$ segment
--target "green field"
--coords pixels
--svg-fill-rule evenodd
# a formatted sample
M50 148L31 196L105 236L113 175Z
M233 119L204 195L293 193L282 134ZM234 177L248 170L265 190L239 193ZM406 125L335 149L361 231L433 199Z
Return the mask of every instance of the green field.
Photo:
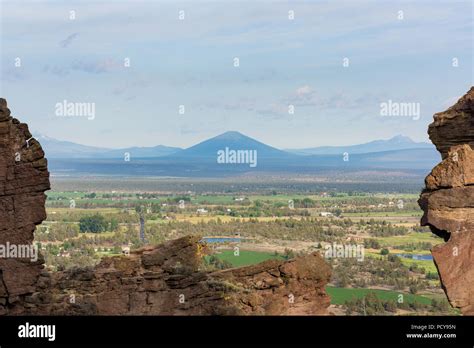
M243 194L235 193L233 194L210 194L190 196L191 202L196 203L200 203L207 202L211 204L219 204L240 203L234 201L234 198L242 197L248 199L253 202L258 200L272 202L282 202L286 203L290 200L309 198L315 201L324 201L331 202L344 201L348 199L363 201L371 198L386 199L398 199L413 200L419 197L415 194L400 194L396 195L388 194L374 194L372 195L366 194L358 196L350 196L345 193L338 193L338 195L333 197L329 196L323 196L315 194L304 194L300 193L290 194L284 194L280 193L276 194ZM82 199L96 203L107 203L112 202L112 198L103 198L101 192L98 192L97 197L93 198L85 198L87 192L67 191L48 191L47 196L54 200L59 198L66 199ZM161 195L155 198L138 199L137 194L124 197L125 201L142 202L157 202L164 201L178 197L182 195ZM419 214L421 212L417 210L415 211L405 211L404 214L411 213ZM348 213L348 217L350 214L359 215L364 213ZM186 193L181 196L189 196ZM117 197L121 194L117 192Z
M404 301L411 303L416 302L429 305L431 302L431 298L419 295L416 295L388 290L369 289L363 288L339 288L328 286L327 285L326 290L328 294L331 298L331 304L342 305L347 301L356 298L360 298L364 297L367 293L372 292L376 294L379 299L384 300L393 300L397 301L401 293L404 297Z
M276 255L272 253L252 251L240 250L239 256L235 256L233 250L224 250L219 253L215 255L222 260L227 261L231 263L233 267L237 267L251 265L255 264L271 259L277 259L281 260L284 258L280 255Z
M408 244L422 242L428 242L434 245L438 244L443 242L443 239L437 236L430 232L411 232L404 235L396 236L378 237L374 238L383 246L387 246L394 247L394 246Z
M422 212L419 210L399 210L401 211L380 212L374 211L376 212L371 212L349 213L344 213L343 216L346 217L359 217L363 218L378 217L415 217L419 218L422 216Z
M192 203L202 204L207 203L213 205L228 204L232 204L235 202L233 196L221 195L204 195L206 196L202 196L192 197L191 200ZM241 197L237 195L236 197Z
M402 263L406 266L410 267L410 266L415 264L420 267L424 268L426 272L428 272L437 273L437 269L435 265L433 260L417 260L408 258L400 257L399 257ZM365 252L365 256L369 257L380 258L382 257L379 253L367 252ZM404 251L401 253L405 254L409 254L411 253L407 252ZM429 254L429 252L420 252L421 255L421 253L425 253Z
M425 269L427 273L428 272L433 273L437 273L437 269L435 264L433 260L416 260L408 258L400 258L401 262L408 267L414 264Z

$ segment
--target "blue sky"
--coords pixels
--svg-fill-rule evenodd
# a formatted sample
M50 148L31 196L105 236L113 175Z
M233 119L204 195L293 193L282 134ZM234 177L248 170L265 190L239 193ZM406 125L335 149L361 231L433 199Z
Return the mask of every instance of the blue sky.
M444 110L473 85L473 1L336 1L185 1L1 1L1 77L0 94L8 100L13 115L28 123L32 131L63 140L105 147L150 146L160 144L185 147L229 130L236 130L276 147L289 148L354 144L404 134L417 141L428 141L426 131L434 113ZM388 101L420 103L421 116L418 121L408 117L381 117L380 103ZM82 117L58 117L55 113L55 104L63 101L95 103L96 114L93 120ZM295 114L288 114L288 105L295 105ZM178 114L179 105L185 105L185 114ZM239 57L240 67L234 67L234 57ZM130 58L130 67L124 67L124 58ZM342 66L346 56L349 60L349 67ZM294 11L294 20L288 19L289 11ZM460 63L456 68L451 64L454 58ZM16 58L21 58L21 66L15 66ZM181 9L186 17L178 19ZM71 11L75 11L75 19L70 19Z

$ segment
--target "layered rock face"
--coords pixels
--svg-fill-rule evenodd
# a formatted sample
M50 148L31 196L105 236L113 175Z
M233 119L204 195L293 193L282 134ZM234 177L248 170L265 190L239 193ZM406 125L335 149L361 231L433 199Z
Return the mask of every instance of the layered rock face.
M33 242L35 226L40 223L47 217L44 206L46 197L44 192L50 188L49 177L46 159L39 143L33 139L26 125L11 117L5 99L0 99L0 244L3 248L4 255L9 245L28 247ZM36 282L42 269L41 259L33 263L29 259L0 257L0 315L8 312L7 307L14 308L21 299L28 294L34 292Z
M429 127L430 138L442 155L443 161L435 167L425 180L426 186L420 197L419 203L424 212L421 222L423 226L429 226L434 233L444 238L446 243L436 246L431 250L440 275L441 282L451 304L461 310L463 314L474 315L474 149L474 87L455 104L446 111L434 115L434 121Z
M206 245L199 242L199 237L190 236L142 249L125 256L105 258L94 268L77 268L63 272L49 273L44 270L41 257L33 263L30 258L7 257L0 255L0 315L126 315L286 315L299 314L314 315L325 314L330 302L324 288L331 276L331 269L317 253L287 261L272 260L252 266L213 272L206 271L201 260L207 251ZM39 143L33 139L26 125L11 117L5 100L0 98L0 247L17 246L31 246L34 236L35 226L46 218L44 192L50 188L46 159Z
M104 258L99 265L93 269L76 269L56 274L45 282L44 290L49 289L47 293L43 291L35 298L36 311L43 314L112 315L253 315L325 314L330 301L323 288L330 278L330 270L319 255L313 255L284 262L272 260L254 266L211 272L201 271L202 257L206 252L206 247L199 242L199 237L189 236L135 252L128 257Z

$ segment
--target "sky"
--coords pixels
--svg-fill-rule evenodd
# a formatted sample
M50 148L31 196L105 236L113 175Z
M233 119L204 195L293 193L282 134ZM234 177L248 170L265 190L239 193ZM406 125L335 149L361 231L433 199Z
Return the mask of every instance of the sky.
M301 148L357 144L402 134L416 141L428 141L427 128L434 114L448 108L473 85L473 2L452 0L384 1L266 1L40 1L2 0L0 4L1 31L0 48L0 95L7 99L12 115L27 123L33 133L89 145L113 148L162 145L187 147L227 131L237 131L278 148ZM419 114L385 115L381 114L381 103L419 105ZM64 103L88 105L92 114L84 115L76 108L70 115L57 110Z

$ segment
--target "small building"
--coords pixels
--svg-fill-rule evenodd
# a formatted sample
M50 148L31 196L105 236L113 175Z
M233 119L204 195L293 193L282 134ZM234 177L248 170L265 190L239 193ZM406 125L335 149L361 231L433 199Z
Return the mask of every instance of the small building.
M122 254L128 256L130 255L130 247L126 246L122 246Z
M128 256L130 255L130 252L132 244L130 241L127 245L122 245L121 250L122 250L122 254Z

